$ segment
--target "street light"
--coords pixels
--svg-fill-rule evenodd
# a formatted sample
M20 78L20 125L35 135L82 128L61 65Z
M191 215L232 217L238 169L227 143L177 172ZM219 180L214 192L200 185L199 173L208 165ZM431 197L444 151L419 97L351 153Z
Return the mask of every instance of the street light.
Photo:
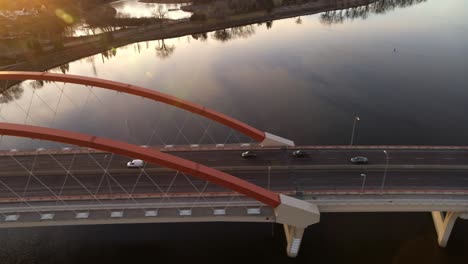
M353 144L354 137L356 124L358 120L359 121L360 120L358 116L355 116L354 119L352 132L350 145L352 146Z
M361 174L361 177L363 177L363 181L362 185L361 192L364 192L364 188L366 180L366 174Z
M386 156L386 166L385 166L383 178L381 187L381 191L382 193L384 188L386 177L389 161L389 156L386 150L383 150L383 152Z

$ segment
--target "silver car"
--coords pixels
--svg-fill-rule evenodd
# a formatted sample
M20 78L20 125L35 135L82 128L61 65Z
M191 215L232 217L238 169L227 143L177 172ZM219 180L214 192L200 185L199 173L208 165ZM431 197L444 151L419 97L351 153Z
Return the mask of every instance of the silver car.
M354 157L350 159L350 163L351 162L354 164L367 164L368 162L368 158L360 156L356 156L358 157Z

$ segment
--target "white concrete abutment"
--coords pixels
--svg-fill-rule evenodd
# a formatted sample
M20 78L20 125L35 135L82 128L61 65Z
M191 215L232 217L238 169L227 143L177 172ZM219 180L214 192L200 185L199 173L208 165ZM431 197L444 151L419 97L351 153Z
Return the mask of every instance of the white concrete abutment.
M320 221L320 211L316 205L307 201L301 200L280 194L281 205L274 209L277 223L283 224L284 228L287 245L286 249L288 257L297 257L301 244L304 232L307 227ZM432 216L437 234L438 240L438 244L442 247L446 246L456 220L459 218L468 220L468 212L449 211L445 213L440 211L432 211Z
M267 132L265 132L265 139L260 143L263 147L282 146L295 146L294 142L288 139L283 138Z
M285 235L287 242L287 253L289 257L296 257L299 251L305 228L320 221L320 213L317 206L309 202L301 200L280 194L281 203L276 209L275 207L276 222L284 225Z
M432 216L435 228L437 233L438 241L439 246L446 247L454 225L457 219L457 218L468 219L468 213L455 212L451 211L445 213L438 211L433 211Z

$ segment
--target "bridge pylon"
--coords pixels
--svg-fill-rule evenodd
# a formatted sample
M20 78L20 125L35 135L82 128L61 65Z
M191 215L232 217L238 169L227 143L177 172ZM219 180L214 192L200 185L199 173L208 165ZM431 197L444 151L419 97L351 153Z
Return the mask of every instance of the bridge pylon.
M289 257L296 257L299 251L304 231L308 226L320 222L320 213L317 206L309 202L301 200L281 194L280 195L280 199L281 203L275 208L276 222L284 225L285 234L287 242L287 253Z
M457 218L468 219L468 213L453 212L449 211L444 216L443 212L433 211L432 216L437 234L438 239L438 243L440 247L446 247L454 225L457 219Z

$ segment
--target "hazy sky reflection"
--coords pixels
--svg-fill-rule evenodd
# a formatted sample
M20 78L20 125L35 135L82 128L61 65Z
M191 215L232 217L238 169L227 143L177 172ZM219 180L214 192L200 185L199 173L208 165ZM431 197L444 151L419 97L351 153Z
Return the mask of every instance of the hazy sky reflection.
M240 37L224 42L214 40L212 32L204 42L188 36L163 41L166 46L174 49L166 59L159 56L157 49L162 43L155 41L139 43L116 49L115 56L107 58L97 55L70 64L69 73L115 80L150 88L196 102L235 117L261 129L295 140L299 144L348 144L354 113L361 116L355 140L357 144L467 144L468 123L466 118L468 93L467 88L468 35L468 22L463 12L467 6L466 1L456 0L443 1L431 0L404 9L398 8L385 14L370 14L366 20L361 19L347 20L341 24L325 25L320 22L320 14L302 17L302 24L297 24L295 19L276 20L269 30L265 24L253 26L254 34L248 37ZM77 120L77 108L65 106L56 122L58 127L68 127L80 131L128 139L128 132L118 132L118 128L126 125L116 115L101 113L97 115L102 105L120 105L120 115L128 115L136 132L147 129L156 112L151 112L152 102L101 90L96 92L102 102L89 103L88 114ZM51 100L58 93L51 83L37 92ZM68 89L71 98L85 97L81 89ZM16 103L26 105L31 89L25 88L24 97ZM134 140L144 143L146 134ZM11 103L3 108L16 107Z

